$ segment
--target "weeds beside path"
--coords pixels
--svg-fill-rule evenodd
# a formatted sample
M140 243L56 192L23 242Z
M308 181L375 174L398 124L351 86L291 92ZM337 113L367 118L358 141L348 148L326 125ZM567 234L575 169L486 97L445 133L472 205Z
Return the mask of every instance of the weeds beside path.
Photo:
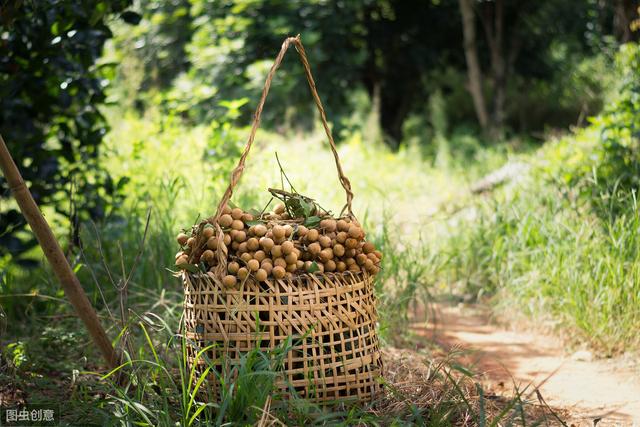
M466 362L474 366L476 372L483 375L485 387L499 394L512 391L515 386L522 390L529 384L527 392L531 394L531 399L536 400L535 387L537 387L548 404L554 407L566 408L572 415L569 425L590 426L599 418L598 426L637 425L640 421L640 377L638 373L639 366L631 366L631 360L623 357L595 361L588 352L569 351L558 338L547 336L537 332L511 328L507 329L509 325L501 326L491 321L489 309L477 305L459 306L436 304L433 311L432 321L428 323L413 323L413 330L443 347L445 351L460 349L466 353Z

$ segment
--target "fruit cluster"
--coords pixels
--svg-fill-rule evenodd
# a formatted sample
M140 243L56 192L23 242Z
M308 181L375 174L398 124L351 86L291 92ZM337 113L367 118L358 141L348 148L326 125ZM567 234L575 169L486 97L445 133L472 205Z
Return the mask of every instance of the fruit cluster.
M372 243L365 241L365 233L356 221L348 217L334 219L322 211L311 221L307 218L291 218L283 204L278 204L272 213L261 214L258 218L242 209L226 207L217 221L224 233L220 242L217 236L211 218L203 227L194 227L190 236L181 232L176 239L183 249L176 254L176 266L183 269L203 268L214 274L219 262L217 252L219 248L226 254L226 274L222 279L224 286L233 287L239 282L251 277L260 282L270 278L281 279L304 273L336 273L365 271L372 275L378 274L382 255Z

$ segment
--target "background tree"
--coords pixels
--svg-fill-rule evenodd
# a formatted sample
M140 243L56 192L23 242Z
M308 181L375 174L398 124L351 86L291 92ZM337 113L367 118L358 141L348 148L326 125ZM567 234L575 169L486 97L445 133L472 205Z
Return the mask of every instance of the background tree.
M57 212L68 218L72 223L71 240L77 242L78 225L83 218L99 219L107 216L117 200L106 203L105 199L115 197L123 182L114 183L97 162L100 143L107 131L107 125L98 107L104 102L106 81L101 78L100 68L95 65L104 44L112 35L107 23L111 16L119 13L125 21L135 22L138 16L132 12L123 12L130 4L130 0L102 1L52 1L3 2L0 12L0 28L2 52L0 59L0 129L37 202L42 206L53 206ZM37 243L30 234L21 234L25 224L21 215L9 200L10 194L4 179L0 178L0 255L9 252L18 258ZM24 263L30 263L28 259L20 259Z

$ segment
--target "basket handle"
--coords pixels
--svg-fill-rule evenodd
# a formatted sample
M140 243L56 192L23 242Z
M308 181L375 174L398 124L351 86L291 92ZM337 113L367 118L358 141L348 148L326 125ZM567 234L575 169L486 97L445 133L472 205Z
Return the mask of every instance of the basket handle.
M229 201L233 193L234 188L239 182L245 166L245 161L252 145L258 128L260 124L261 113L275 73L290 45L293 43L300 57L311 92L320 115L325 132L328 138L329 143L335 162L340 182L346 193L346 203L341 212L341 215L346 210L350 217L354 217L352 211L352 204L353 194L349 180L344 174L331 131L327 122L326 115L319 96L316 87L306 55L305 50L300 39L300 34L295 37L288 37L283 43L281 49L276 58L267 76L259 103L255 112L251 130L246 145L240 158L238 164L231 174L231 180L221 200L218 205L216 213L214 217L214 224L216 224L224 208Z

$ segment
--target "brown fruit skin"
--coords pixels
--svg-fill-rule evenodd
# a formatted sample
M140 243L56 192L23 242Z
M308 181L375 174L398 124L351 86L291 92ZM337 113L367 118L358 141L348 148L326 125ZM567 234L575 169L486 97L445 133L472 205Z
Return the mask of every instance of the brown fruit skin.
M379 260L381 261L383 257L383 256L382 252L378 251L377 249L375 252L374 250L374 253L378 259Z
M284 258L278 257L280 258L275 258L273 262L274 266L279 266L285 268L286 268L287 264L286 260Z
M257 271L260 267L260 264L257 260L253 259L252 259L247 262L247 266L249 270L253 272Z
M218 247L218 241L216 237L214 236L213 236L208 239L206 244L207 248L214 250L216 250Z
M259 250L254 253L253 258L261 262L266 258L266 255L264 251L260 250Z
M327 272L333 272L335 271L337 267L336 263L332 260L329 260L324 263L326 273Z
M234 220L240 220L242 217L244 213L241 208L235 208L231 210L231 215Z
M232 224L234 219L233 219L231 215L227 214L223 214L218 220L218 223L221 227L226 228L230 227Z
M297 265L295 264L288 264L286 267L286 271L292 273L296 271L297 267Z
M345 257L349 257L354 258L356 256L357 252L357 250L355 249L347 249L345 252Z
M345 250L344 246L338 243L333 247L333 252L335 256L340 257L344 255L345 254Z
M238 278L242 280L243 280L249 275L249 271L246 267L242 267L238 270L237 274Z
M325 219L320 222L320 227L324 229L327 233L333 232L336 230L337 224L336 226L336 221L333 219Z
M208 239L214 235L214 228L210 226L206 226L203 230L203 232L202 234L204 238Z
M237 251L239 250L240 244L240 243L235 241L233 242L232 242L231 246L232 250Z
M298 270L303 270L305 266L305 262L301 260L297 260L296 265Z
M267 275L270 275L272 271L273 267L274 266L270 263L266 263L264 262L262 263L261 264L261 269L267 272Z
M268 276L268 272L263 269L258 269L255 274L256 281L257 280L261 282L266 280Z
M235 274L239 272L240 266L237 262L230 262L227 266L227 271L231 274Z
M231 209L228 205L225 205L222 211L223 214L231 214L232 210Z
M266 232L267 234L267 229L265 225L261 224L257 224L254 228L254 232L256 236L261 237L265 236Z
M274 213L279 215L285 212L285 205L281 203L278 203L274 208Z
M293 228L292 226L287 224L287 225L284 226L285 233L285 237L290 237L293 232Z
M330 248L326 248L321 251L319 255L321 260L324 262L328 261L333 259L333 252Z
M355 272L359 272L361 271L360 267L356 264L353 264L348 267L348 271Z
M343 219L341 219L337 221L337 230L341 232L345 232L348 231L350 224L346 221Z
M345 264L348 266L355 264L356 264L356 260L353 258L349 257L344 260Z
M215 254L212 250L208 249L203 252L202 257L208 264L212 263L215 258Z
M274 242L271 238L267 237L262 237L259 242L261 246L266 253L270 253L270 252L274 246Z
M179 245L182 246L186 245L189 238L189 236L188 235L184 233L179 233L181 234L178 234L176 239Z
M297 233L296 231L297 236L302 237L303 237L307 234L308 230L308 228L302 225L301 225L297 227Z
M251 251L255 251L260 248L259 242L257 238L249 238L247 241L247 248Z
M366 259L363 266L367 271L371 272L371 270L374 266L374 264L370 259Z
M288 255L294 252L294 246L293 242L289 241L284 241L281 246L282 252L284 255Z
M313 262L311 261L305 261L304 264L304 270L308 272L310 271L313 265Z
M325 235L322 235L321 237L320 235L318 240L320 244L323 248L327 248L331 246L331 238Z
M348 230L348 234L350 238L356 239L360 238L361 232L361 228L354 224L351 224Z
M296 253L293 252L285 256L285 260L287 263L288 264L296 264L298 260L298 257Z
M347 269L347 265L342 261L338 261L336 264L336 270L339 272L343 272Z
M230 234L225 234L223 240L224 244L227 246L229 246L230 245L232 240Z
M245 232L243 231L238 231L235 233L234 240L237 241L239 243L241 243L245 241L247 237Z
M175 265L179 267L181 267L188 264L188 258L186 255L182 255L176 259Z
M369 254L374 252L375 250L375 246L370 242L365 242L363 246L363 250L365 254Z
M235 286L237 282L236 276L230 275L226 275L222 280L223 283L225 287L230 288Z
M244 224L242 221L238 220L234 220L231 225L231 228L234 230L243 230L244 228Z
M311 244L307 247L308 251L312 256L317 256L321 251L321 247L319 243L316 242Z
M175 260L176 260L182 256L186 254L184 253L186 252L180 251L175 254Z
M324 273L325 269L324 264L322 263L317 263L318 271L317 269L316 273Z
M345 243L346 248L349 249L354 249L358 247L358 242L356 239L352 238L348 238Z
M271 254L273 258L275 258L282 257L283 253L282 248L280 245L274 245L271 249Z
M244 253L249 251L248 247L247 242L244 242L239 244L237 250L237 254L240 255Z
M246 222L253 221L254 219L253 215L249 213L243 213L242 217L241 215L241 220L246 223Z
M252 259L252 255L250 253L246 252L240 256L240 259L246 263L247 263Z
M286 269L280 266L275 266L272 271L272 275L277 279L283 279L286 273Z
M346 241L348 237L348 235L346 232L342 231L336 235L336 241L339 243L344 244Z
M314 229L311 229L307 232L306 237L307 242L314 242L318 239L319 235L319 234L318 230Z
M368 259L366 255L361 253L356 256L356 261L358 265L363 265Z
M280 225L276 225L272 228L272 232L275 239L283 239L285 236L286 232L284 227Z
M187 246L192 247L195 245L196 241L195 237L189 237L187 241Z

